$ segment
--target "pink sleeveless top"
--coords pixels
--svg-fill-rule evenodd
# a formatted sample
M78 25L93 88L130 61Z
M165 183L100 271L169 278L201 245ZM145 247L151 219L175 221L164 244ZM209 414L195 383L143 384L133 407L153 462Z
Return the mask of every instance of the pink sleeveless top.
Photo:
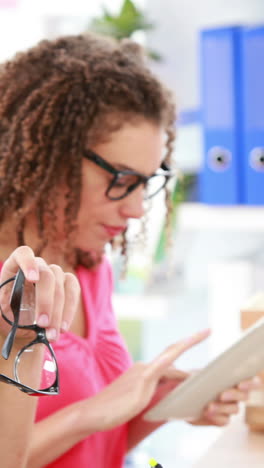
M38 421L76 401L88 398L94 395L124 372L131 364L131 359L123 340L119 334L111 303L112 285L112 272L108 262L105 258L95 271L90 271L82 267L78 267L77 272L81 287L88 328L88 336L83 338L70 332L62 334L60 340L53 345L57 357L60 375L60 395L56 396L39 397L37 416L36 420ZM127 425L123 425L109 431L94 433L76 445L58 459L47 466L51 468L86 468L90 467L97 468L121 468L123 464L127 440Z

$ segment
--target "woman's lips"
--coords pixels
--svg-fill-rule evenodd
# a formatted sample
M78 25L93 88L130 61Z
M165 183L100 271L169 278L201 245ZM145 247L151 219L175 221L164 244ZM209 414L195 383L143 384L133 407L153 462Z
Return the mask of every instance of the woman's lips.
M127 228L123 226L110 226L102 224L109 237L112 237L110 238L117 236L117 235L122 233Z

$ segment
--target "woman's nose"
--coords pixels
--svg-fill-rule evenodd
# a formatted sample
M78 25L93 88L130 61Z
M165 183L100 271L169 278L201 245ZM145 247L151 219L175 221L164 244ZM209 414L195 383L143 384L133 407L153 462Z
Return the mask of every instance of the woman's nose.
M141 218L144 214L144 198L145 190L142 184L133 191L128 195L120 201L120 212L121 216L128 219L129 218L137 218L135 219Z

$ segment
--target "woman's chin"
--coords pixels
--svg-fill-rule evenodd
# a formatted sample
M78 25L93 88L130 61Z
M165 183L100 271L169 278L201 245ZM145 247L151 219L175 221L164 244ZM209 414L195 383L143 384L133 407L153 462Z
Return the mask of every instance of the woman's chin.
M95 254L95 255L103 253L104 252L107 241L106 239L102 239L98 238L99 239L93 239L93 242L88 239L83 239L83 242L77 242L77 248L78 248L83 251L88 253L89 251L92 255Z
M88 268L90 268L94 267L99 264L102 260L104 253L104 248L100 250L96 250L92 249L88 250L87 249L77 248L77 264L80 264Z

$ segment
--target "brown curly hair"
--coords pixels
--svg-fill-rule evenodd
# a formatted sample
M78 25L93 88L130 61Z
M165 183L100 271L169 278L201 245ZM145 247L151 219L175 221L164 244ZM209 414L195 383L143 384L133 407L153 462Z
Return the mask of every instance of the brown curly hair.
M175 111L172 95L151 72L145 62L145 58L141 48L129 40L118 41L90 34L62 37L53 41L45 40L29 50L16 55L13 60L6 62L0 69L0 227L11 214L16 222L18 244L24 243L23 230L28 213L35 213L38 221L38 235L41 242L38 248L39 254L47 243L56 240L56 217L58 189L61 183L65 183L67 188L64 216L64 227L65 235L69 240L74 233L76 217L79 209L81 189L81 166L83 149L93 142L101 140L122 126L122 122L139 118L164 126L167 136L167 145L166 161L170 163L174 133ZM122 248L125 252L126 239ZM114 114L117 119L109 119Z

